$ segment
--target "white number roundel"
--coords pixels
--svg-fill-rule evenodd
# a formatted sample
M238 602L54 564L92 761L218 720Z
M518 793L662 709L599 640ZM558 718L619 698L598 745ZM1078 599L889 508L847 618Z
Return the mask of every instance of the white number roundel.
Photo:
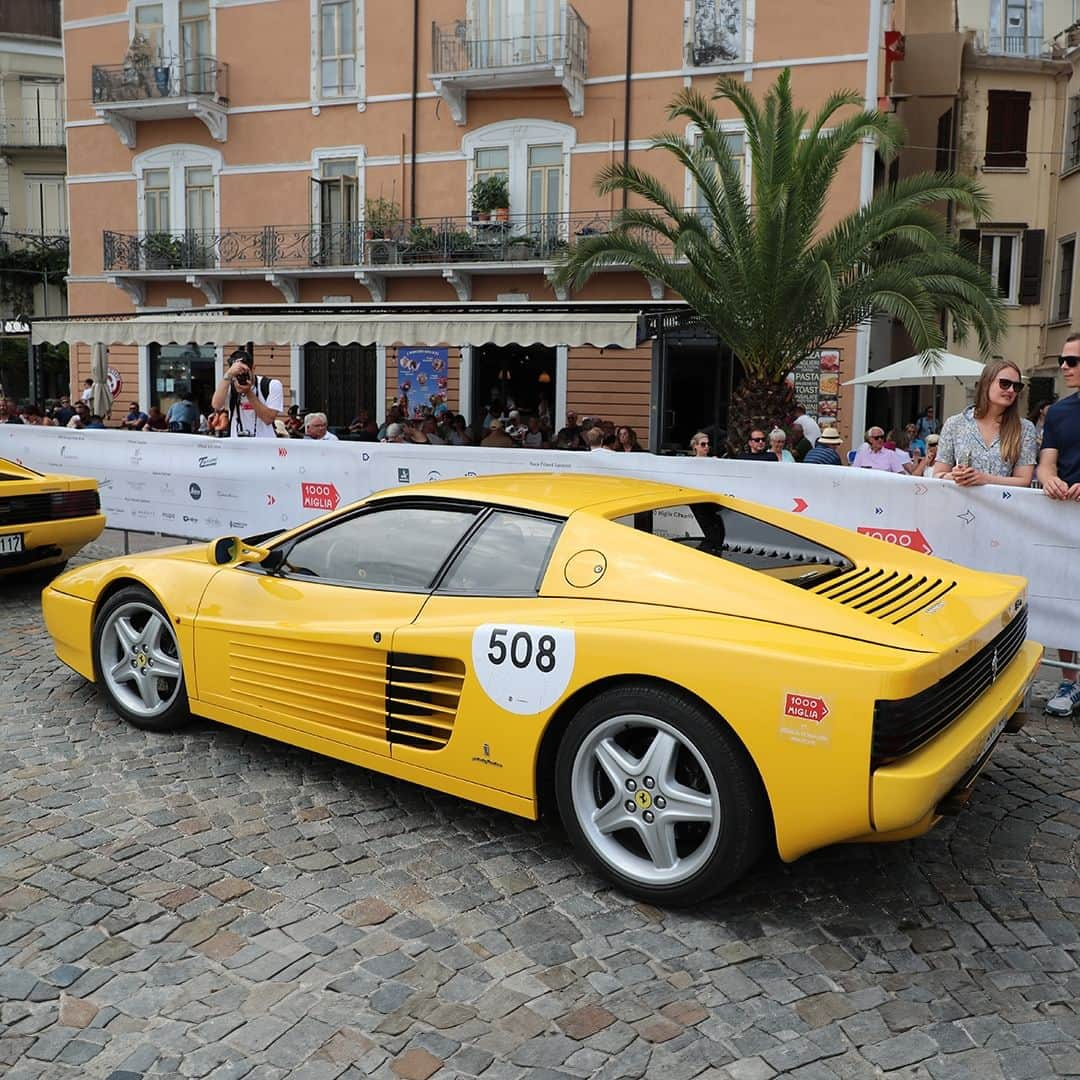
M574 631L562 628L512 624L484 624L474 631L472 646L473 665L482 688L490 699L506 711L521 715L532 715L550 708L565 692L573 671L575 656Z

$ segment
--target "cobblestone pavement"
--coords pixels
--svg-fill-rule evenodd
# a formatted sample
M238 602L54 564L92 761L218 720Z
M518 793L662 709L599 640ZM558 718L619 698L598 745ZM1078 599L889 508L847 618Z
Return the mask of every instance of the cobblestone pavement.
M0 660L0 1073L12 1080L35 1078L243 1077L312 1080L375 1078L657 1077L663 1080L867 1077L1010 1078L1080 1075L1080 848L1080 735L1072 722L1041 719L1006 741L979 783L970 809L917 842L833 848L789 866L766 860L732 893L693 910L665 912L627 900L577 864L559 832L204 721L170 737L139 732L115 718L95 689L56 662L44 631L36 589L5 582Z

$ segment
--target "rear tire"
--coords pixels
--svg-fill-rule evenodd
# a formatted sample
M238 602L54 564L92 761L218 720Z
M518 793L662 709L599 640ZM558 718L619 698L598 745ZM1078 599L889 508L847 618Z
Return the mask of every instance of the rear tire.
M187 722L190 718L182 660L170 619L154 596L144 588L133 586L122 589L108 599L95 618L93 634L93 657L98 680L114 709L128 722L143 729L160 732L171 731Z
M563 824L579 855L631 896L671 907L692 904L713 896L741 877L759 856L766 834L767 811L760 781L742 744L724 724L698 703L661 687L641 686L607 690L586 704L571 721L558 749L555 773L556 797Z

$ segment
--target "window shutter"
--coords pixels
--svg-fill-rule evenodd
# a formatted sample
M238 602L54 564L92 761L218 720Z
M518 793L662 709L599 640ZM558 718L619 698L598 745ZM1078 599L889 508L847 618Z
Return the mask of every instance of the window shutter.
M1022 248L1019 290L1019 303L1023 305L1038 304L1040 300L1042 279L1045 236L1044 229L1030 229L1024 231Z
M1026 168L1028 125L1030 102L1030 94L1025 92L990 90L988 94L987 134L985 164L989 168Z

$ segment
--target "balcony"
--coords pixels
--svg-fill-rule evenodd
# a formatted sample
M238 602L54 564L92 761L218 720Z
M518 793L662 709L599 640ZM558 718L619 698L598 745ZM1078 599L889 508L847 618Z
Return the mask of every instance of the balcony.
M227 136L228 65L213 57L204 56L188 59L166 59L155 65L94 65L92 73L92 99L96 113L116 130L124 146L134 149L136 142L136 124L141 121L194 117L202 121L215 140L224 142Z
M527 32L492 39L470 20L459 20L448 26L432 25L433 72L430 77L436 90L447 103L455 122L466 124L468 93L510 87L561 86L567 94L572 115L581 116L584 110L584 88L587 75L588 27L573 7L563 2L554 11L555 21L551 32Z
M33 116L29 117L0 119L0 146L6 149L32 148L49 149L63 149L65 145L65 123L63 117L51 117Z
M384 302L386 277L419 275L440 276L450 283L463 301L471 298L471 274L513 273L531 267L550 276L554 265L578 239L609 230L614 215L606 211L512 216L506 221L442 217L400 222L381 236L368 235L362 224L311 226L268 226L215 231L189 230L173 233L103 232L103 269L140 304L145 297L145 284L157 278L185 280L201 289L211 303L220 303L222 279L253 278L272 282L290 303L298 301L298 282L305 277L353 277L366 286L376 302Z
M1040 37L1013 35L987 34L979 32L976 36L976 46L977 50L988 55L1036 59L1057 59L1064 57L1064 51L1053 43Z

